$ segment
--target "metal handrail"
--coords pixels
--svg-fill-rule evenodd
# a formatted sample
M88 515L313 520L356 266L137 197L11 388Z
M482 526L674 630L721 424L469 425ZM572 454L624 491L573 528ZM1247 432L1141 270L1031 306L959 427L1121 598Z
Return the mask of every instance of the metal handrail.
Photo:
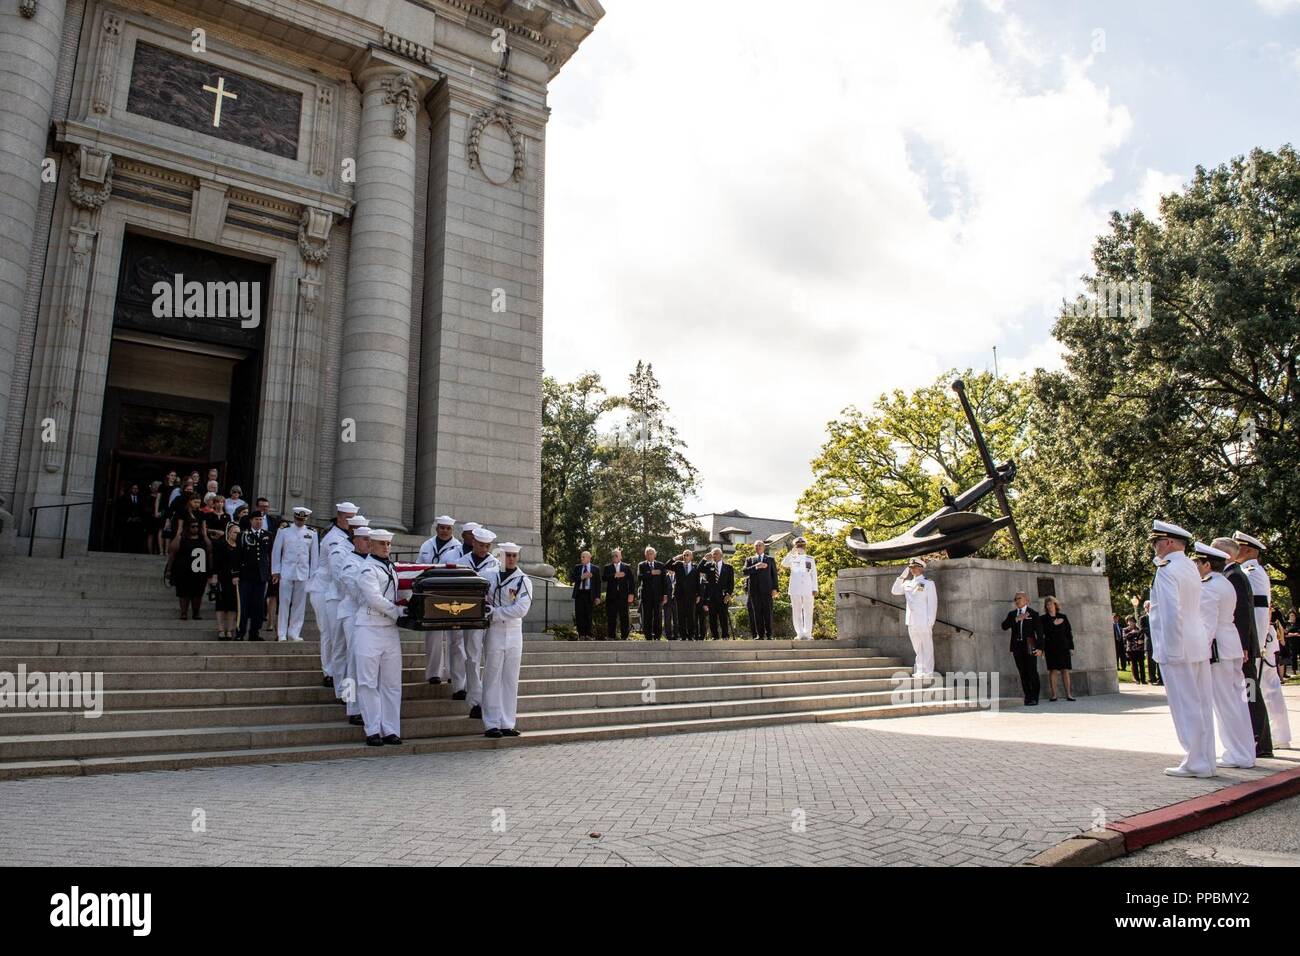
M907 611L906 605L901 604L856 592L837 592L837 598L841 599L860 598L870 602L873 606L880 605L891 607L898 610ZM975 633L972 629L936 617L935 623L944 625L960 632L966 632L974 637Z
M70 507L89 506L94 503L90 501L76 502L38 506L32 506L28 508L30 523L29 530L29 544L28 557L32 557L35 537L36 512L53 508L64 508L59 559L63 559L65 555L66 541L69 511Z

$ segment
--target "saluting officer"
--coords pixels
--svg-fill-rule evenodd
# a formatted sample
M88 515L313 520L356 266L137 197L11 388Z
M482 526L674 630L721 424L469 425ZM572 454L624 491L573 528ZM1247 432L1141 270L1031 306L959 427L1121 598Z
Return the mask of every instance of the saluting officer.
M357 688L357 678L355 618L362 601L359 583L360 572L369 558L371 529L364 524L352 528L352 549L337 548L334 552L338 560L335 573L342 596L336 612L343 631L343 642L348 650L344 680L335 685L342 691L340 698L346 705L346 712L350 723L360 725L362 721Z
M1227 581L1233 586L1236 597L1234 622L1243 650L1243 675L1246 681L1248 706L1255 743L1255 758L1273 757L1269 717L1266 704L1259 688L1261 664L1254 611L1254 594L1248 577L1238 562L1239 544L1231 537L1220 537L1211 542L1212 546L1230 555L1223 572Z
M301 641L301 630L305 616L308 584L314 573L319 549L319 541L316 531L305 524L312 512L307 507L294 507L292 525L281 528L274 538L271 558L272 581L279 584L279 602L277 620L277 641Z
M335 629L329 600L330 584L329 550L340 540L349 540L347 520L358 513L358 506L346 501L335 505L336 513L333 525L321 538L313 575L308 584L307 591L311 602L319 633L322 669L324 686L333 687L334 677L332 670L333 651L331 639Z
M1291 748L1291 731L1285 698L1282 691L1277 665L1279 644L1271 619L1271 579L1263 567L1262 552L1267 550L1263 542L1254 536L1238 531L1232 536L1239 546L1239 557L1242 567L1250 582L1254 596L1256 628L1263 668L1260 678L1260 687L1270 720L1273 748Z
M485 643L483 689L483 720L486 728L485 736L492 738L521 736L516 727L518 686L523 645L523 620L531 607L532 591L531 582L518 566L520 547L513 543L503 543L499 548L503 565L488 574L488 609L490 621Z
M367 746L400 745L400 709L402 690L402 654L400 633L395 622L405 613L396 603L398 590L397 576L389 561L392 532L376 528L370 534L372 552L370 558L362 565L357 579L361 602L355 616L354 636L357 643L357 690Z
M891 594L905 596L905 620L915 657L913 677L930 677L934 670L933 628L937 615L937 588L926 576L926 562L921 557L912 557L904 570L891 586ZM1026 688L1027 697L1030 691Z
M1201 612L1203 623L1211 640L1210 668L1212 701L1216 728L1224 750L1216 762L1218 766L1248 769L1254 766L1256 745L1246 698L1246 684L1242 669L1243 651L1234 622L1236 592L1222 572L1230 557L1228 553L1199 541L1194 544L1195 563L1202 578Z
M434 536L425 542L420 551L419 564L437 565L456 564L463 555L461 541L454 536L455 519L447 514L435 519ZM429 684L436 685L450 678L450 660L449 631L426 631L424 636L426 655L425 679Z
M1210 662L1210 636L1206 633L1200 610L1202 585L1200 575L1186 553L1192 539L1191 533L1173 523L1155 520L1149 538L1155 552L1156 573L1151 592L1150 624L1154 659L1159 663L1178 740L1185 751L1185 757L1178 767L1165 768L1164 773L1171 776L1208 778L1216 775L1216 766Z
M812 640L814 598L818 588L816 562L806 551L807 543L805 538L801 536L795 539L793 549L782 559L782 564L789 572L789 590L794 628L797 640Z
M775 560L766 554L766 541L758 540L755 544L755 554L745 560L741 573L747 579L748 607L752 631L756 639L772 639L773 602L778 590L778 578Z
M482 687L480 669L485 631L477 629L463 629L449 632L451 636L451 675L453 683L453 700L468 700L470 707L469 717L475 719L482 718ZM495 533L480 526L473 531L473 547L471 552L462 556L457 565L472 569L481 577L491 583L491 574L499 568L498 560L488 552L489 547L497 537Z
M235 634L235 640L242 641L247 633L249 641L260 641L262 626L266 621L266 586L271 583L271 537L262 526L262 514L254 510L248 529L239 533L239 627Z

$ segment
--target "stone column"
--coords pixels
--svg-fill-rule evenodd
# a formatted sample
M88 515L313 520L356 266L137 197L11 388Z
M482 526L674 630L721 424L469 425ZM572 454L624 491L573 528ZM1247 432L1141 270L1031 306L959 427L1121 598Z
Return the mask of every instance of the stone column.
M359 503L373 526L406 531L401 519L406 481L405 460L413 270L416 134L411 127L428 81L401 65L373 58L356 73L363 96L356 162L355 206L351 230L338 409L340 431L334 489L338 501L347 498Z
M0 170L0 232L6 239L0 246L0 436L10 429L21 430L21 423L8 421L10 392L41 186L41 175L51 114L65 9L65 0L21 0L4 4L0 14Z

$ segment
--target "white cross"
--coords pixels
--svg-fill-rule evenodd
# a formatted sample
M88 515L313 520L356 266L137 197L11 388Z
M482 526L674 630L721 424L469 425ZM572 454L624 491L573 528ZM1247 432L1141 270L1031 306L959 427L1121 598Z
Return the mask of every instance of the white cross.
M223 98L238 99L237 94L225 90L224 85L224 77L219 77L217 86L204 85L203 90L216 94L216 98L214 114L212 126L219 127L222 107Z

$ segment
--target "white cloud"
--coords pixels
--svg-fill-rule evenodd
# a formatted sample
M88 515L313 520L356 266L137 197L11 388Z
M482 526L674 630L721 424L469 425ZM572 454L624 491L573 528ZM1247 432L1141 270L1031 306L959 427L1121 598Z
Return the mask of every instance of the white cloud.
M1276 16L1280 16L1300 9L1300 0L1256 0L1257 5L1270 15Z
M1162 196L1182 190L1187 178L1180 174L1163 172L1153 169L1147 169L1135 192L1129 196L1123 204L1126 209L1136 208L1140 210L1150 219L1159 220L1159 201Z
M1029 84L982 45L957 38L953 3L836 5L790 17L788 5L717 0L709 3L608 3L608 15L553 86L547 153L546 368L562 379L593 368L619 389L638 357L652 361L702 478L701 509L791 515L829 420L848 404L869 405L883 390L926 383L948 367L1004 344L1011 364L1045 352L1046 318L1081 271L1107 213L1093 196L1113 176L1107 158L1129 136L1130 117L1077 61L1062 60L1054 82ZM1026 51L1038 44L1019 24L1012 31Z

